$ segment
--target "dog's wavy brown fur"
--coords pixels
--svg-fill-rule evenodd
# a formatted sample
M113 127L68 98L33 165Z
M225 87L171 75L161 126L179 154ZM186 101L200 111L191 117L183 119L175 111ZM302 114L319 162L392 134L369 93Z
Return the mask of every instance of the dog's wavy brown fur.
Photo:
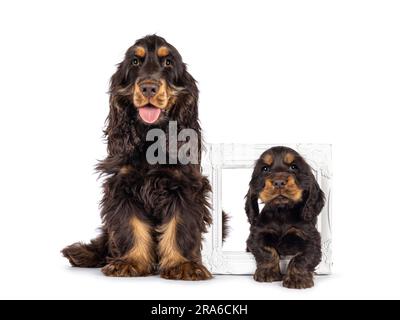
M126 53L125 58L119 65L110 82L110 108L105 131L108 155L97 167L105 178L103 186L104 194L101 203L101 215L103 222L101 235L87 244L77 243L65 248L62 253L75 267L103 267L104 274L111 276L140 276L158 272L165 278L172 279L195 280L209 279L211 275L201 262L200 254L202 235L211 221L208 198L210 187L208 180L201 173L200 164L148 164L145 157L146 151L149 145L145 138L149 129L156 128L167 130L169 121L177 121L178 130L189 128L197 132L199 161L201 152L201 130L198 118L198 90L195 80L188 72L178 51L161 37L153 35L139 39ZM162 84L163 94L156 99L150 99L146 102L136 98L138 82L147 79ZM162 110L158 121L150 125L141 121L138 108L142 107L141 103L150 103Z

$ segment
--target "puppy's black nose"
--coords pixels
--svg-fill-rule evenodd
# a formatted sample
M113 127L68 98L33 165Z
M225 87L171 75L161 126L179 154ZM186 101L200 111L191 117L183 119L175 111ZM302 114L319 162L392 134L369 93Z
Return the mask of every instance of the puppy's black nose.
M150 98L156 95L159 89L159 85L155 83L145 83L140 85L140 89L142 93L145 97Z
M277 179L273 181L273 186L276 188L281 189L279 188L284 188L287 182L286 180L282 179Z

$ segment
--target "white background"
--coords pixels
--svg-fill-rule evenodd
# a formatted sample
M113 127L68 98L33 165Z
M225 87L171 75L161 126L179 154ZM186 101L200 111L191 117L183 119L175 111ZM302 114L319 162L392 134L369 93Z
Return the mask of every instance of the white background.
M1 155L0 198L0 298L221 298L287 299L330 298L400 298L398 278L400 226L399 198L400 184L399 120L400 94L400 7L397 1L172 1L15 1L0 3L0 122ZM100 223L98 208L101 190L92 166L106 154L100 135L108 110L108 81L127 48L138 38L153 33L161 35L178 48L201 88L200 115L207 142L278 143L300 142L333 143L334 171L334 275L317 279L315 288L303 292L282 288L280 284L258 284L249 277L218 276L215 280L200 283L172 282L155 277L136 279L118 279L103 277L99 270L71 269L58 252L66 245L78 240L90 240Z
M249 224L247 220L247 216L244 212L244 197L247 193L249 188L248 186L253 170L249 168L235 169L222 169L222 179L221 183L223 192L222 193L221 206L228 215L229 217L229 225L228 223L229 230L228 235L223 243L223 250L226 251L246 252L246 241L249 235ZM262 211L263 205L259 205L260 211Z

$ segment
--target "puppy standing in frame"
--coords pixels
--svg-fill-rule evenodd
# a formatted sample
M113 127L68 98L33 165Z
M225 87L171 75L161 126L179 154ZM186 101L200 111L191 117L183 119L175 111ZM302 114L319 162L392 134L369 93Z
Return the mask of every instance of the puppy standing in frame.
M324 206L325 201L324 193L320 188L309 166L297 152L287 147L273 147L262 154L256 163L249 186L245 208L251 226L247 246L248 250L255 256L257 267L254 277L255 281L264 282L283 281L283 286L297 289L314 287L313 277L314 271L321 260L321 237L316 228L317 217ZM279 264L280 256L294 256L289 263L286 275L282 276ZM260 213L258 204L259 200L265 204Z
M106 276L127 277L145 276L159 273L163 278L182 280L203 280L211 278L210 272L203 266L200 253L202 236L211 220L208 206L209 182L201 173L200 166L201 142L201 130L198 119L198 91L195 80L188 72L178 51L161 37L153 35L142 38L126 51L125 59L118 65L116 73L112 76L110 86L110 107L105 134L107 139L108 155L98 166L98 170L105 176L101 215L103 222L101 233L97 238L86 244L76 243L65 248L62 252L72 265L78 267L102 267L102 271ZM168 158L168 163L157 163L150 161L148 151L154 146L154 134L152 142L147 140L150 129L154 133L167 133L157 138L165 143L154 153L153 158ZM187 143L195 150L198 162L182 163L176 156L177 149ZM195 139L172 141L170 133L172 126L177 133L188 130L194 133ZM171 146L175 146L175 152L169 152Z

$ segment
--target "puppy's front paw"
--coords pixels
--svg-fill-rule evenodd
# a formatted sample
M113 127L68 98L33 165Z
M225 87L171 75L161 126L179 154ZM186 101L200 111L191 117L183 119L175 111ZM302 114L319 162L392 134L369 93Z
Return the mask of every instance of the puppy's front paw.
M190 280L194 281L199 280L206 280L212 277L211 273L201 264L194 262L185 262L174 267L164 270L162 270L160 274L162 278L174 280Z
M278 271L272 270L265 268L257 268L257 269L253 277L255 281L262 282L269 282L280 281L282 280L282 276L280 272Z
M300 272L297 269L297 272L291 272L289 271L287 275L286 274L283 280L283 286L287 288L298 289L303 289L310 288L314 286L313 275L313 273L308 271Z

